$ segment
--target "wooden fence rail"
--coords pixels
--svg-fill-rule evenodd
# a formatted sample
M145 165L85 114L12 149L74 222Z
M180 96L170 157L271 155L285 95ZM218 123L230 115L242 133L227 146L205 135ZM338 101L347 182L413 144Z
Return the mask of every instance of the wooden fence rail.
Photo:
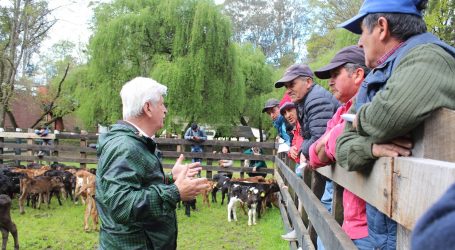
M285 155L281 154L275 159L276 169L275 177L280 185L288 187L280 190L286 205L284 210L288 214L282 218L290 218L289 222L297 231L299 244L304 249L313 249L316 242L316 234L320 237L326 249L356 249L349 238L341 229L343 213L341 204L343 187L347 189L375 207L398 223L397 242L397 249L410 249L410 236L415 223L422 215L455 181L455 131L452 126L455 122L455 111L443 109L436 112L420 127L414 131L415 146L413 150L413 157L380 158L370 170L362 172L350 172L339 166L326 166L315 171L305 170L302 179L294 175L294 165ZM324 190L324 185L326 177L334 182L334 190L332 210L332 214L328 213L319 200ZM296 212L299 199L303 204L304 210L300 213Z

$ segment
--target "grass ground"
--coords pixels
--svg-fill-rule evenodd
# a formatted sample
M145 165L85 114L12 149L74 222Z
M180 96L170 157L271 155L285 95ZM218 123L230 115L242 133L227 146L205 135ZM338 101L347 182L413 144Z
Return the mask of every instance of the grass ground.
M178 249L264 249L269 250L289 249L287 242L281 240L280 236L283 232L283 225L278 208L269 209L258 222L255 226L247 226L247 217L239 208L237 222L228 223L226 204L222 206L220 193L218 193L218 204L214 204L209 208L203 206L199 196L197 203L197 211L193 211L189 218L184 215L184 208L177 209L179 231L178 242ZM85 207L81 205L75 205L68 201L63 202L63 207L58 206L57 201L53 199L50 210L45 206L38 210L27 207L24 215L19 215L17 199L13 201L12 217L18 228L21 249L39 249L54 250L59 249L80 250L98 249L98 232L83 232L83 216ZM13 240L10 235L7 249L13 249Z

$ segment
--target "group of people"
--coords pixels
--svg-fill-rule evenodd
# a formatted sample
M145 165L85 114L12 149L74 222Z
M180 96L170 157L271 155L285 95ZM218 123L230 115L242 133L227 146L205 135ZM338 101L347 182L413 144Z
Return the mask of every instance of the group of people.
M379 156L407 156L411 155L412 141L408 134L437 109L443 107L455 110L455 49L427 32L422 13L426 5L427 0L365 0L358 14L340 26L361 36L358 44L341 49L327 65L313 72L306 65L296 64L287 69L282 78L275 83L276 88L286 87L287 99L283 101L269 100L262 111L269 114L283 139L290 146L289 155L300 167L314 169L334 162L352 172L371 167ZM197 158L190 164L183 164L183 155L178 159L170 174L165 174L160 161L155 155L156 145L151 137L162 127L167 110L162 100L167 90L165 86L149 78L138 77L126 83L120 93L123 105L123 120L114 125L108 133L100 135L97 149L99 160L96 185L96 202L102 224L99 239L100 249L176 249L177 225L175 210L177 201L191 200L208 186L203 179L195 177L201 168ZM344 216L343 229L359 249L396 249L396 223L385 215L346 189L343 194ZM453 237L442 238L444 234L434 234L426 228L438 221L439 209L429 210L424 223L417 223L414 233L412 249L441 249L455 244ZM332 183L327 181L321 202L331 211ZM197 126L192 126L187 138L196 142L204 139L203 135L197 134ZM315 76L321 79L329 79L329 86L333 95L315 82ZM342 115L350 113L356 117L351 121L345 121ZM318 240L318 249L323 249L323 244ZM195 147L191 151L203 150ZM252 148L251 154L257 154ZM451 226L447 223L441 227Z
M313 73L320 79L329 79L329 86L333 96L316 84L311 70L305 65L294 65L287 69L282 79L275 83L275 87L286 87L286 93L293 100L280 105L268 106L272 101L268 100L264 108L274 121L279 119L274 114L279 110L289 124L293 125L291 147L287 155L300 166L304 165L314 169L336 163L350 171L357 171L372 167L376 159L380 157L410 156L413 143L409 133L430 116L433 111L443 107L451 109L455 109L455 85L453 81L455 74L455 49L426 31L426 26L422 16L427 1L412 0L394 1L383 1L365 0L358 14L339 26L360 35L358 44L341 49L328 64ZM342 228L359 249L396 249L397 223L345 188L343 195L344 219ZM427 238L419 240L420 227L428 226L418 222L414 236L413 249L430 249L437 245L452 246L443 241L428 240L429 230L422 230ZM332 186L328 181L321 202L331 211ZM450 207L447 203L430 210L424 219L426 223L430 221L442 207ZM282 236L289 241L295 239L294 231ZM343 118L343 114L353 114L355 119ZM323 249L323 244L318 240L318 249Z

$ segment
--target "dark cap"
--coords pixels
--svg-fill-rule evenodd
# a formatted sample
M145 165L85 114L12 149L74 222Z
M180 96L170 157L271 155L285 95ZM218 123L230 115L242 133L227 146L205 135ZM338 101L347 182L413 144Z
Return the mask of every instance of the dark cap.
M262 111L262 113L264 113L268 110L266 109L272 108L279 105L279 101L276 99L272 98L267 100Z
M296 107L295 103L289 101L284 103L283 103L280 108L280 114L283 115L284 111L292 108L296 108Z
M192 123L191 125L191 129L194 130L196 130L198 127L197 123Z
M285 72L282 78L275 83L275 88L279 88L283 87L285 83L293 81L295 79L300 76L308 77L313 78L313 73L310 68L306 65L302 64L295 64L291 66L285 71Z
M364 17L369 14L374 13L400 13L413 15L421 17L422 13L418 6L422 0L365 0L362 5L357 15L337 26L347 29L352 32L357 34L361 34L361 23Z
M352 63L361 65L365 67L365 57L363 49L357 46L348 46L339 51L330 62L330 63L323 67L315 71L314 73L318 78L323 79L330 79L330 71L335 69L347 63Z

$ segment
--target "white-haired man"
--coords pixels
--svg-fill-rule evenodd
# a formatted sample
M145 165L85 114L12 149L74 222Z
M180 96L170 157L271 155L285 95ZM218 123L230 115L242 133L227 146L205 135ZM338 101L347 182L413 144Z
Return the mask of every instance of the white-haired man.
M102 222L99 240L100 249L176 249L177 237L177 224L175 211L176 203L180 200L187 200L192 199L203 190L207 188L202 179L191 178L200 170L199 163L182 165L183 154L177 161L170 175L165 175L161 164L155 153L156 145L151 137L162 127L167 110L163 102L163 98L168 88L149 78L138 77L124 84L120 93L123 106L123 120L113 125L108 133L103 134L99 137L97 154L99 159L96 183L96 203L100 218Z

